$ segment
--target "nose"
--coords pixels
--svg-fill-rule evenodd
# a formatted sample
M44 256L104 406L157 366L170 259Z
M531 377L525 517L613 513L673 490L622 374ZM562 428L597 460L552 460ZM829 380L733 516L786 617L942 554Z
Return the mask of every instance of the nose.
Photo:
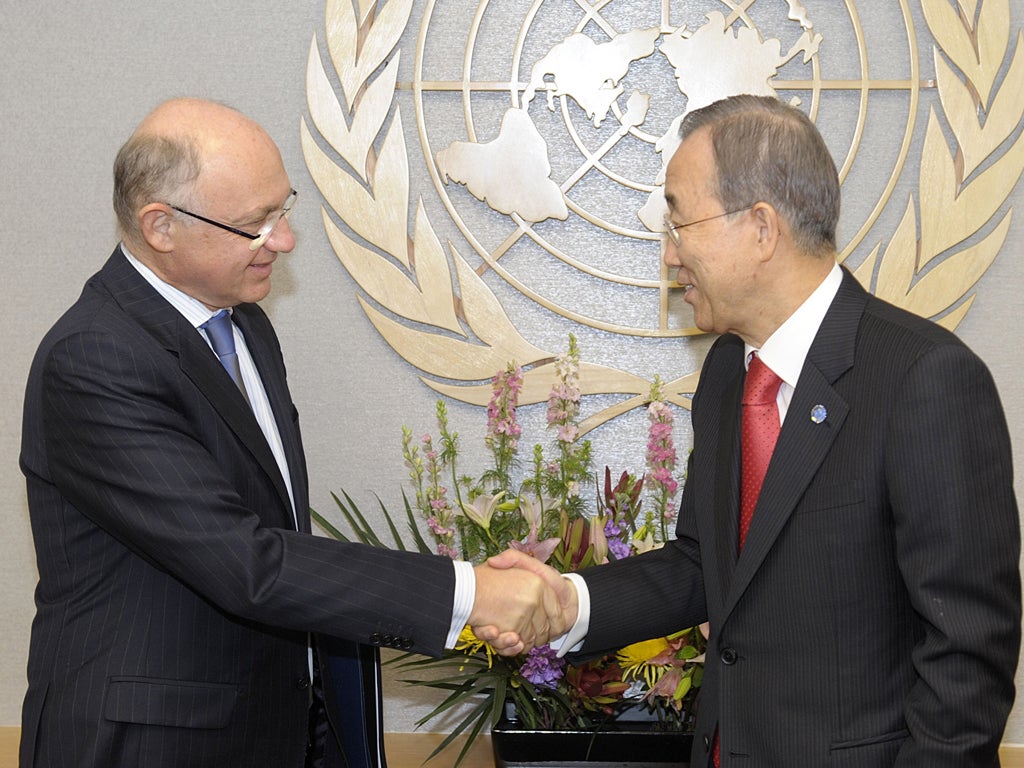
M663 256L663 260L666 265L670 267L680 267L681 263L678 257L678 248L670 237L665 237L664 240L665 247Z
M296 242L295 236L292 230L287 216L282 216L272 231L270 236L264 244L265 249L278 253L289 253L294 249Z

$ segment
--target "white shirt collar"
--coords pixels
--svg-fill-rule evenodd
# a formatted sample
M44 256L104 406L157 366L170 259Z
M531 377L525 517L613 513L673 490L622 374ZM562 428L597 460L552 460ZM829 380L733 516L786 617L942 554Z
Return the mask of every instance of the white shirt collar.
M159 278L153 271L130 252L123 242L119 246L128 261L152 287L176 309L197 329L220 310L209 310L206 305Z
M781 378L791 391L795 387L810 347L830 306L842 283L842 270L837 262L822 282L805 301L765 342L759 350L749 345L745 345L746 361L755 350L764 363Z

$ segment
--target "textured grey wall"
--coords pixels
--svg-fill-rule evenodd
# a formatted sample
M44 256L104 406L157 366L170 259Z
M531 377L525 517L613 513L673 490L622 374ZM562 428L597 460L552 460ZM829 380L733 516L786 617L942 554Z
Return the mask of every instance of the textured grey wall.
M418 380L416 372L385 344L354 301L356 288L331 251L321 226L317 191L308 174L299 144L299 118L305 114L305 67L311 37L323 37L324 9L320 1L290 4L262 1L219 3L180 0L171 6L112 2L36 4L4 0L0 8L0 169L0 259L5 277L1 290L8 329L3 335L5 369L0 376L0 491L5 535L0 570L3 640L0 644L0 725L18 725L36 574L22 478L17 463L24 378L36 344L54 319L77 295L83 280L99 267L115 243L110 172L113 155L134 126L157 101L189 93L229 102L263 123L278 142L301 199L292 219L299 241L296 251L279 262L274 291L265 304L280 334L290 368L292 390L303 419L314 507L330 509L330 491L343 487L370 507L374 491L394 505L404 475L400 454L400 429L408 423L417 434L431 429L434 394ZM999 384L1017 446L1017 495L1024 498L1024 384L1017 373L1024 361L1020 290L1024 287L1024 222L1017 216L1001 255L979 284L977 301L958 332L988 362ZM642 420L635 417L594 434L599 462L638 468L635 447L642 438ZM565 325L540 319L524 299L504 293L501 301L526 336L550 349L561 349ZM390 681L387 716L390 730L410 731L430 700ZM471 449L478 447L484 424L483 410L451 402L452 421ZM584 350L608 349L609 363L629 355L628 345L598 332L584 332ZM1005 740L1024 743L1024 707L1017 707ZM886 39L899 40L899 29L878 28L871 54L883 59ZM532 442L541 438L542 413L536 408L526 414ZM871 24L871 4L891 7L889 0L859 0L862 19ZM1024 7L1013 0L1011 29L1024 26ZM1024 202L1024 190L1019 185L1010 199L1015 208ZM416 31L412 23L402 44L411 52ZM684 443L688 430L683 416L677 439ZM812 16L824 3L806 2ZM683 354L668 342L664 354ZM413 19L421 17L422 3L415 4ZM402 115L411 126L411 110Z

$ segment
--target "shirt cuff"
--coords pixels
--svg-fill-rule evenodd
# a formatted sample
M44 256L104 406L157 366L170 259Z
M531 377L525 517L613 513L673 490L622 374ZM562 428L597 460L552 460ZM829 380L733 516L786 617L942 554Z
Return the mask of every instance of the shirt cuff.
M563 578L567 579L574 585L577 594L578 608L577 620L567 633L551 641L550 646L557 651L557 656L562 657L571 652L576 652L580 650L589 631L590 611L590 603L589 592L585 580L577 573L563 574Z
M475 577L472 564L466 561L453 561L456 578L453 605L452 618L445 645L445 649L451 649L455 647L461 633L469 621L475 599Z

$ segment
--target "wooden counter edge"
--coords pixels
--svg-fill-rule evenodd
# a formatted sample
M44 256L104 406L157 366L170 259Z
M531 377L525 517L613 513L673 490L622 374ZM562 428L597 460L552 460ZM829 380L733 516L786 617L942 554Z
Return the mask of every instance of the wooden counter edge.
M445 738L443 733L387 733L385 737L388 768L421 768L426 757ZM18 768L17 756L20 731L19 727L0 727L0 768ZM463 768L491 768L493 764L489 737L483 736L477 740L463 764ZM1024 768L1024 745L1005 744L999 751L1003 768ZM426 764L425 768L451 768L462 742L460 741Z

